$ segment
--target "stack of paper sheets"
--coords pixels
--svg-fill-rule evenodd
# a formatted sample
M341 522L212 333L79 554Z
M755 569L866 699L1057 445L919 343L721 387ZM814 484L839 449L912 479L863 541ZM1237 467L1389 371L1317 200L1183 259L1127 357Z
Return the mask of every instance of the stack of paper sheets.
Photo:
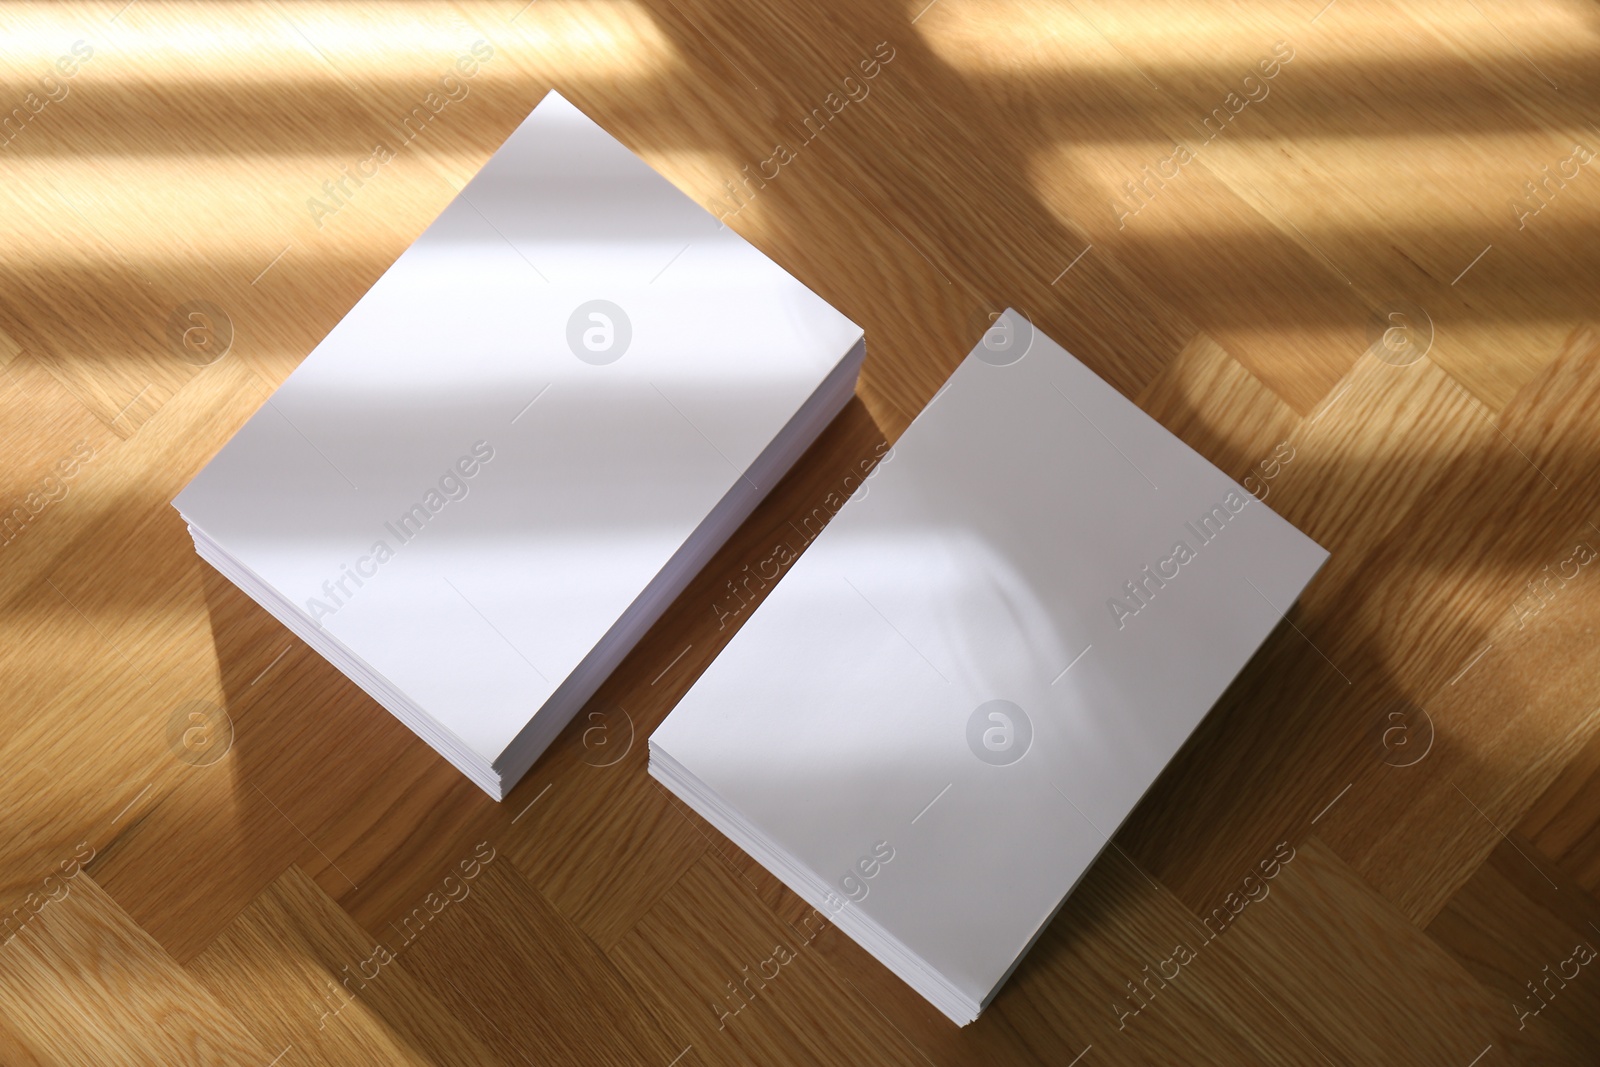
M1124 819L1326 559L1326 553L1011 311L1005 314L650 739L651 773L957 1023L966 1024L986 1005Z
M565 100L550 93L471 182L176 500L201 555L497 799L504 795L676 595L851 396L864 350L861 330L684 195Z

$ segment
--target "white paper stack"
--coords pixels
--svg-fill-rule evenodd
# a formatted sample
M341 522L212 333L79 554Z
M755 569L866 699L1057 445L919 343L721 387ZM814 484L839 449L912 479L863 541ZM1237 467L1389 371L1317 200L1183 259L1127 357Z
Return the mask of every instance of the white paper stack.
M677 594L850 397L864 351L862 330L684 195L554 92L546 97L469 184L176 500L201 555L493 796L501 799Z
M1008 311L651 737L651 773L958 1024L970 1022L986 1005L1125 818L1326 559L1326 553L1022 319Z

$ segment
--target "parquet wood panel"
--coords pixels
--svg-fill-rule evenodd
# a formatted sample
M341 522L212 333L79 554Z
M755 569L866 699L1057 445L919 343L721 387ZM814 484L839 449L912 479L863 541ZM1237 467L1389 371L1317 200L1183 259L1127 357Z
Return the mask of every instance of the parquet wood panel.
M282 1063L445 1064L490 1067L502 1063L456 1017L442 1007L407 970L402 960L370 937L304 873L293 866L261 893L188 967L223 1005L275 1047L291 1049ZM296 1005L301 1011L285 1014L284 1005Z
M446 1005L504 1059L510 1062L592 1064L667 1062L676 1050L662 1023L641 998L630 994L619 958L606 956L485 840L463 855L460 863L480 863L477 876L469 880L460 867L382 936L392 949Z
M1495 1004L1489 1020L1551 1045L1578 1061L1600 1044L1600 986L1581 962L1595 945L1600 914L1591 895L1573 889L1565 871L1519 834L1505 838L1426 930L1433 939L1451 950L1464 966L1503 1002Z
M710 853L691 866L611 953L632 987L660 1017L673 1020L674 1043L697 1051L702 1062L791 1064L863 1062L909 1064L921 1062L915 1048L901 1036L877 1024L873 1008L851 996L850 990L808 950L807 938L825 924L819 915L810 926L795 929L779 920L719 856ZM715 911L703 907L707 900L719 901Z
M1589 1065L1600 1055L1593 965L1562 963L1600 937L1600 580L1578 550L1600 551L1600 179L1574 146L1600 151L1600 7L1591 0L923 0L742 5L725 0L108 0L1 2L0 194L0 899L0 1064L716 1063ZM867 329L869 354L854 402L696 579L504 804L493 803L198 558L169 502L453 196L548 88L560 89L687 192ZM801 551L851 474L903 431L999 310L1014 304L1170 429L1331 549L1332 560L1130 819L981 1019L957 1029L647 775L645 739L771 588L745 580L780 542ZM495 52L378 175L335 202L322 187L372 152L476 40ZM200 298L224 309L230 350L205 367L180 358L166 332L175 307ZM194 701L227 711L204 760L170 738ZM324 996L383 945L395 956L335 1014ZM1231 907L1280 842L1294 853L1246 906ZM745 181L782 144L795 156L772 177ZM1416 346L1400 356L1372 344L1394 324ZM780 944L793 961L737 992ZM73 75L40 81L81 40ZM881 45L893 54L867 79L857 64Z
M0 1004L9 1029L34 1057L44 1062L88 1062L108 1064L257 1064L267 1062L273 1053L152 940L87 874L80 871L50 888L58 899L32 917L6 945L6 966L0 970Z
M1526 812L1518 828L1536 848L1560 862L1579 886L1592 895L1600 895L1600 830L1589 815L1600 783L1600 739L1592 736L1589 742L1567 762L1553 783ZM1592 630L1583 635L1593 638Z

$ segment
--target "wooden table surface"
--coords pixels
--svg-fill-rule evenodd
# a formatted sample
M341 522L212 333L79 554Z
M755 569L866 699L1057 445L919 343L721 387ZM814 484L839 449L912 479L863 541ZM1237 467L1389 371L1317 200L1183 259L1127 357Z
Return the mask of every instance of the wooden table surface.
M453 3L277 0L0 1L0 434L6 459L0 556L0 1064L1081 1064L1593 1064L1600 1055L1600 497L1600 6L1590 0L803 0L465 0ZM504 804L495 804L196 557L171 501L553 86L868 331L860 396L678 601ZM1332 560L1156 786L978 1022L958 1030L646 776L646 737L750 612L731 588L810 515L825 521L848 473L900 433L1001 308L1012 304L1177 434L1332 551Z

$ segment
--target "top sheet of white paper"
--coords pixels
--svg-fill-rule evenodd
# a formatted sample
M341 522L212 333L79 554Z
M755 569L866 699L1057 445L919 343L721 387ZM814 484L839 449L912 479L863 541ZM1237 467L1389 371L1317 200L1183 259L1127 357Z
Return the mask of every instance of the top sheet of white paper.
M764 836L972 998L984 1000L1327 557L1326 553L1026 322L1008 312L732 640L651 739Z
M560 96L551 92L418 240L405 252L175 502L191 522L395 684L484 760L493 760L655 575L861 336L860 329L679 191Z

